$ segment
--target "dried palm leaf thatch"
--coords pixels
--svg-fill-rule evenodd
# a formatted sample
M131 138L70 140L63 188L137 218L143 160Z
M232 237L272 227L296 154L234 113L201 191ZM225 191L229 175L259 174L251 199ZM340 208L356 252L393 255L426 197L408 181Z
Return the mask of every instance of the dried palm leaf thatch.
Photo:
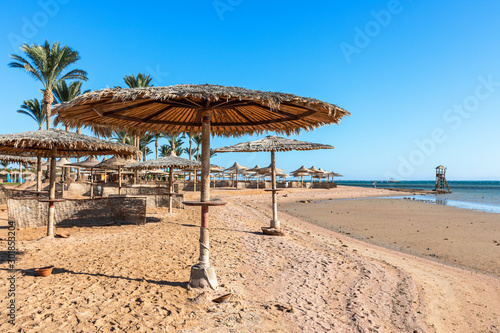
M201 162L185 159L174 155L170 155L165 157L138 163L130 164L125 167L128 169L139 169L137 170L145 169L149 170L162 168L162 169L171 167L175 169L184 169L190 167L198 167L198 171L201 167Z
M93 91L77 97L71 101L55 105L54 110L58 114L55 122L73 127L84 126L91 127L97 134L110 135L113 130L120 129L139 136L147 132L161 132L178 133L182 132L201 133L201 111L211 110L211 132L216 135L225 136L239 136L250 133L260 133L272 131L282 134L297 134L302 129L311 130L326 124L338 124L343 116L350 115L349 112L335 105L311 98L305 98L290 94L252 90L243 88L204 84L205 85L183 85L122 89L118 88Z
M37 161L35 158L26 157L22 156L10 155L0 155L0 161L4 162L19 163L27 165L32 165L30 166L36 165Z
M235 162L232 166L224 170L224 172L230 173L228 172L232 171L236 172L241 171L245 171L249 169L248 167L240 165L239 163Z
M293 174L308 174L312 172L310 169L305 168L305 166L303 165L298 169L297 170L290 172Z
M87 168L92 168L96 165L100 163L100 161L96 158L94 156L90 156L84 161L67 164L66 166L74 167Z
M10 134L4 134L0 135L0 154L22 154L28 156L52 157L52 149L56 148L57 152L55 157L77 157L86 156L90 154L95 155L141 156L141 152L133 146L115 142L108 141L84 135L68 132L58 129L51 129L47 130L42 130L32 131Z
M101 162L101 163L94 165L94 167L92 168L98 169L117 170L126 166L137 162L137 160L133 158L128 158L118 157L114 156L114 157L108 159Z
M266 174L272 172L272 166L270 165L267 167L263 167L255 171L258 173L261 174ZM285 171L285 170L275 167L276 174L277 173L284 173Z
M266 136L265 138L249 142L240 143L232 146L217 148L213 151L217 153L232 152L260 152L281 151L304 150L333 149L334 147L329 145L299 141L276 136Z

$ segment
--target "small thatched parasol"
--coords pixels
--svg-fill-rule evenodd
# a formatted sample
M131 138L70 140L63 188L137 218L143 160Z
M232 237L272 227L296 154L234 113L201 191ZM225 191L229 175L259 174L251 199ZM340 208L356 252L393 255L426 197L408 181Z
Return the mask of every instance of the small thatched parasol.
M119 194L121 194L122 186L122 169L126 166L132 163L136 163L136 159L132 158L126 158L114 156L114 157L104 160L100 163L94 166L94 168L98 169L111 170L118 170L119 186Z
M214 268L209 262L208 212L209 206L217 206L223 203L210 200L210 134L226 136L239 136L244 134L259 133L270 131L286 134L299 133L301 129L312 130L325 124L338 124L341 118L350 113L334 105L310 98L275 92L266 92L241 88L204 84L206 85L180 85L165 87L155 87L124 89L108 89L86 93L68 102L55 106L54 111L58 113L56 121L72 127L91 126L95 130L104 134L111 134L113 130L120 129L133 134L142 134L146 132L163 132L178 133L183 132L202 133L202 186L200 202L186 203L200 206L202 211L200 235L200 258L198 263L192 267L190 280L188 286L198 288L212 287L217 289L217 281Z
M191 167L201 166L201 163L197 161L193 161L176 156L173 149L171 155L161 158L138 163L131 164L127 165L127 169L140 170L149 170L161 168L169 168L169 210L170 214L173 211L172 206L172 196L175 194L173 190L173 173L174 169L183 169Z
M56 171L56 157L78 157L90 155L107 155L114 154L122 156L140 156L140 151L132 146L114 142L99 139L84 135L64 131L57 129L51 129L0 135L0 153L13 154L20 154L39 157L46 157L50 158L49 208L47 231L47 236L53 236L54 218L55 187Z
M37 159L27 157L12 155L0 155L0 161L3 162L19 163L20 165L20 182L22 178L22 169L21 165L29 166L33 166L37 164ZM37 185L39 183L38 179L37 181Z
M306 166L302 165L299 169L296 170L291 172L292 175L296 177L300 177L301 181L301 186L303 189L303 176L311 174L311 170L304 167Z
M89 156L85 161L67 164L67 166L73 166L81 168L89 168L90 170L90 197L92 198L94 197L93 186L93 182L94 168L97 164L101 163L97 158L93 156Z
M18 163L32 166L36 165L37 161L35 158L21 156L11 155L0 155L0 161L3 162L7 162Z
M235 174L236 179L235 186L237 188L238 179L239 175L240 172L244 172L250 168L243 166L236 162L231 166L223 171L229 174Z
M219 148L213 150L217 153L232 152L271 152L271 178L272 186L273 218L270 224L270 229L280 229L280 223L277 217L276 173L275 160L275 152L280 151L303 150L332 149L335 147L329 145L312 143L295 140L274 136L267 136L265 138L249 142L240 143L232 146ZM263 229L265 233L267 231Z

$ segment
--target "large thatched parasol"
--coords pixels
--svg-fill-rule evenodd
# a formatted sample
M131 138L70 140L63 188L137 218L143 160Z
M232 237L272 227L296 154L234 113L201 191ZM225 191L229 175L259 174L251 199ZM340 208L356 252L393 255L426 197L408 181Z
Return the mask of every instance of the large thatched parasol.
M280 223L277 217L277 197L276 193L278 190L276 187L276 177L275 152L280 151L303 150L332 149L335 147L329 145L312 143L289 139L276 136L267 136L265 138L249 142L240 143L232 146L218 148L214 151L218 153L231 152L271 152L271 177L272 187L271 191L272 193L273 215L270 225L270 229L280 230ZM263 229L265 233L268 229ZM280 234L277 231L276 234Z
M55 195L56 157L79 157L89 155L107 155L114 154L122 156L130 156L128 155L140 156L140 152L135 147L125 144L107 141L84 135L64 131L57 129L51 129L9 134L0 135L0 153L13 154L21 154L29 156L42 157L50 158L50 175L49 198L49 213L47 231L47 236L53 236L54 210Z
M70 126L91 126L100 133L109 134L116 129L122 129L132 134L141 134L147 132L163 132L178 133L183 132L202 133L202 186L200 202L187 204L202 206L202 217L200 233L200 261L191 268L190 287L218 287L214 269L209 262L208 217L208 207L223 204L219 202L210 200L210 135L233 136L271 131L284 134L299 133L301 129L311 130L326 124L339 123L341 118L349 113L345 110L334 105L310 98L305 98L289 94L251 90L242 88L211 85L178 85L166 87L155 87L124 89L106 89L87 93L54 108L58 115L55 121Z
M171 155L161 158L138 163L131 164L127 165L127 169L142 170L149 170L161 168L169 168L169 212L172 213L172 196L176 194L173 190L173 173L174 169L184 169L190 167L197 167L201 166L201 162L186 159L176 156L173 149Z

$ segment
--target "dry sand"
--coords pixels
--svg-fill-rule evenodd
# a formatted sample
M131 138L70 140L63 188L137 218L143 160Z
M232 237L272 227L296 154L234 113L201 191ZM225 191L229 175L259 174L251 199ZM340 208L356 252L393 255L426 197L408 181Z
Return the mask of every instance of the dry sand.
M43 229L17 231L17 247L20 252L17 258L16 295L17 318L15 327L6 322L7 285L0 284L0 331L39 332L178 332L327 332L500 332L500 281L497 277L455 267L370 244L318 226L286 213L280 213L280 220L287 233L284 237L263 236L259 231L261 226L267 226L270 218L270 195L261 191L213 191L212 197L221 197L229 205L211 209L211 261L216 268L220 290L201 293L186 290L190 266L198 261L199 208L176 210L174 214L158 211L149 215L147 224L143 226L117 226L55 229L72 235L69 239L27 240L43 235ZM279 202L317 199L385 195L385 190L371 189L340 188L329 190L286 190ZM33 269L50 264L56 266L52 276L44 278L35 276ZM6 243L3 239L0 276L4 282L9 274L5 260ZM234 294L229 302L217 304L209 300L230 292ZM0 217L0 237L7 238L5 210Z

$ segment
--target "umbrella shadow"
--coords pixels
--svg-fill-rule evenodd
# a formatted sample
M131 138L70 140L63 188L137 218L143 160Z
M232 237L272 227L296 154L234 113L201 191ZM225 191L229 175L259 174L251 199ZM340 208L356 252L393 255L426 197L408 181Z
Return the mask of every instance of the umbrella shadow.
M209 228L212 230L221 230L235 232L247 233L251 234L262 235L262 232L254 231L247 231L234 229L222 228ZM194 227L198 228L201 226L197 225L189 224L179 223L164 221L164 223L167 223L180 226L189 227Z
M131 281L153 283L151 284L164 285L174 287L178 287L187 288L188 282L166 281L162 281L147 279L133 278L122 276L102 274L100 273L78 272L70 270L63 268L54 267L52 271L52 275L64 274L81 275L109 278L117 279L121 279ZM20 270L23 276L39 276L33 269Z
M19 259L24 253L24 252L15 250L17 251L0 251L0 264L3 264L9 262L9 260L11 260L15 261Z

